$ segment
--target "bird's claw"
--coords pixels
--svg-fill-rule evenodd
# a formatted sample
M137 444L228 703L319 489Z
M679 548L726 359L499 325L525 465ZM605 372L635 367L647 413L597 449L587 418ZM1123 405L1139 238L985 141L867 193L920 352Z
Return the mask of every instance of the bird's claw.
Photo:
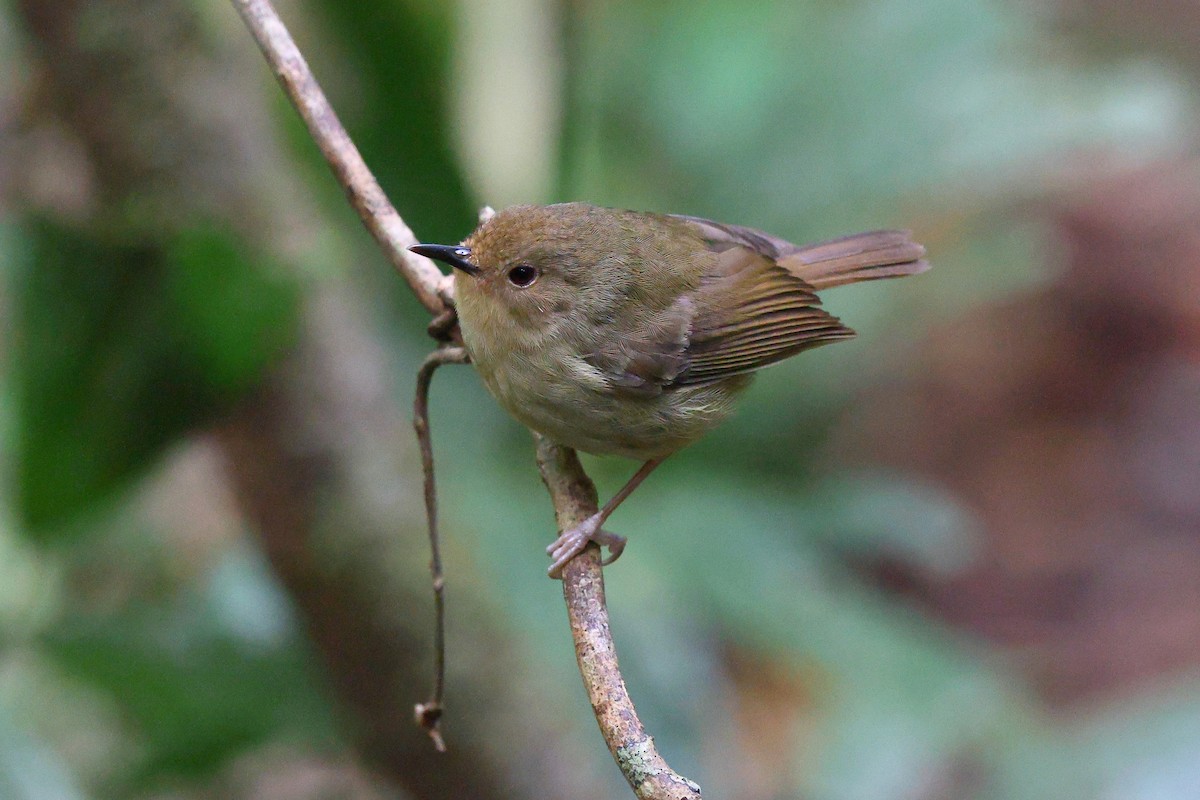
M561 579L563 569L568 562L585 549L589 542L595 542L599 545L608 548L610 556L601 563L606 566L614 562L622 553L626 543L626 538L600 528L602 519L599 513L589 518L579 525L563 533L546 549L553 561L546 573L553 579Z

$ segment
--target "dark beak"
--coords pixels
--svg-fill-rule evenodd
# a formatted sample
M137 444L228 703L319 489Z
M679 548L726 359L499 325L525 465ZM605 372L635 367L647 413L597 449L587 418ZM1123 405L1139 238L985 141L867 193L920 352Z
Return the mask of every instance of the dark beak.
M480 269L468 260L471 255L471 249L457 245L446 245L419 244L408 247L410 251L434 260L443 262L474 277L479 274Z

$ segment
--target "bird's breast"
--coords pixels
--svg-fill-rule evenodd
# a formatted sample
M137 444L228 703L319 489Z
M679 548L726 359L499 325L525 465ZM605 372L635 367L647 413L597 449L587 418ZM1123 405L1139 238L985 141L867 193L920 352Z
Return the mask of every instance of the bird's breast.
M637 395L613 386L609 379L586 359L586 346L565 337L550 337L531 346L530 342L502 347L496 342L473 342L469 327L463 326L464 339L486 388L511 415L528 427L561 444L590 453L620 455L641 460L666 455L694 441L724 419L732 411L734 399L750 380L745 375L711 385L674 388L653 396Z

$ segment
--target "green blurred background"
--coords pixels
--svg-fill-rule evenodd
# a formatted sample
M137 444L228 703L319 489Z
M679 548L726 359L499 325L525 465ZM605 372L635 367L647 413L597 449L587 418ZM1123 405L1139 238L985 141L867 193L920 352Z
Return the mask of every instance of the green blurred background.
M1182 800L1200 797L1200 173L1196 132L1200 5L1170 0L1026 3L1009 0L701 0L309 1L280 7L370 165L421 240L452 243L469 233L479 206L567 200L711 216L805 242L880 226L910 227L931 252L931 274L831 293L826 303L861 335L764 372L733 421L666 464L613 518L632 544L606 576L618 647L634 699L667 759L714 798L846 800ZM406 418L428 319L361 230L229 4L216 0L10 0L0 17L0 800L115 798L589 798L629 796L598 735L576 672L558 584L543 577L553 522L526 432L500 412L468 368L441 373L433 390L450 604L449 755L436 756L410 716L429 688L431 616L417 458ZM589 458L603 496L617 489L634 464Z

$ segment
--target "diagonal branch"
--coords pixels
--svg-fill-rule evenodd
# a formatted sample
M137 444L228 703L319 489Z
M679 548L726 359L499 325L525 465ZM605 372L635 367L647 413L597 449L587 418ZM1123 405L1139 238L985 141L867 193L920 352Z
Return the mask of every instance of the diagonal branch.
M638 797L648 800L689 800L701 797L699 785L672 771L657 751L652 738L646 731L628 694L618 663L606 606L600 548L591 542L585 550L563 568L563 589L578 664L595 716L612 755ZM560 530L568 530L580 524L598 511L597 493L593 483L584 471L574 450L557 445L535 433L538 466L555 506L557 524Z
M422 304L433 314L445 312L452 282L430 260L407 251L407 247L419 241L392 205L371 172L328 101L287 29L268 0L233 0L233 4L251 32L285 92L299 113L353 207L388 259L405 280Z
M430 312L444 318L452 303L452 280L426 259L409 253L405 248L417 240L386 197L338 119L269 0L232 0L290 99L297 108L350 201L393 265ZM658 753L640 721L620 673L608 620L598 548L592 545L563 569L563 590L580 670L601 731L615 760L638 797L647 800L683 800L700 797L699 786L673 772ZM538 466L553 501L559 529L568 529L597 511L595 487L583 471L574 451L537 437Z

